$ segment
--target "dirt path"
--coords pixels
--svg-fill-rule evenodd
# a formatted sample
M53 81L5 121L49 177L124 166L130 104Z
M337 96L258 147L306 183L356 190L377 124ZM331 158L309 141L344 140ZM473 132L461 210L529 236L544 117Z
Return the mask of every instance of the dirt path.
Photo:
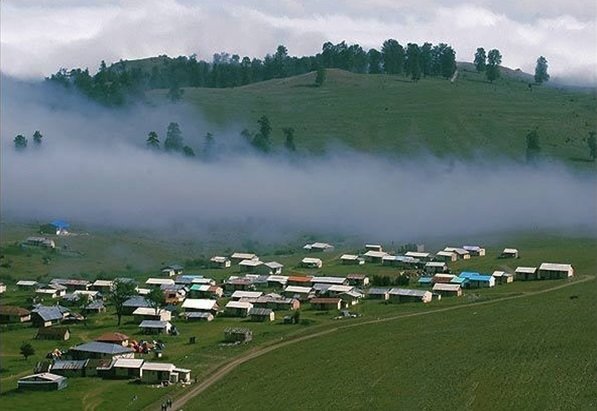
M596 276L586 276L581 279L542 290L523 293L518 295L498 298L470 304L463 304L432 310L398 315L351 323L326 329L314 333L288 339L265 346L243 354L231 360L215 370L215 372L188 391L174 400L172 409L176 410L182 410L183 405L192 398L200 394L229 373L242 364L273 351L289 345L330 334L340 330L401 319L427 315L481 305L485 305L542 294L555 291L569 286L593 280ZM148 409L158 409L161 400Z

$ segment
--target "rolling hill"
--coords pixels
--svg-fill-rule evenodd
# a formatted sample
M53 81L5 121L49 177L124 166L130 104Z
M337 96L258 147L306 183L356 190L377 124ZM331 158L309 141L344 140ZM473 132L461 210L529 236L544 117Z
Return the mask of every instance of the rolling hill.
M545 158L586 165L589 158L586 138L589 132L597 128L597 102L595 93L554 87L536 86L529 88L528 75L516 70L503 69L503 78L491 84L465 64L461 64L456 82L431 77L414 83L400 76L357 74L335 69L328 69L327 79L322 87L313 87L315 73L267 81L234 88L186 88L183 101L196 107L219 130L208 130L216 133L239 132L244 127L257 130L256 119L265 114L271 120L274 145L283 145L282 127L293 127L296 131L295 137L299 150L319 153L339 142L351 148L368 152L409 156L416 153L430 153L439 157L473 158L502 157L523 161L525 157L526 134L535 127L539 133L542 151ZM160 102L165 99L166 90L154 90L149 93L149 101Z

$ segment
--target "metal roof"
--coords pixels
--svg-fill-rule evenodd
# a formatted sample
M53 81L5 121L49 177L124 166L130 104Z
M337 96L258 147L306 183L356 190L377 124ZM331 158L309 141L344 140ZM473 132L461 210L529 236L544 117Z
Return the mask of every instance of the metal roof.
M251 253L246 253L236 252L231 255L231 258L236 259L243 259L241 260L253 259L257 257L255 254Z
M93 342L84 343L70 349L74 351L98 353L107 354L120 354L133 352L132 348L124 347L120 344L116 344L110 343L93 341Z
M176 282L172 279L168 278L148 278L145 283L145 284L152 285L161 285L165 284L170 285L174 285L175 283Z
M171 325L169 321L148 320L144 320L140 323L139 328L166 328L170 325Z
M532 274L536 272L537 271L537 267L527 267L521 266L516 268L515 272L520 273L528 273Z
M266 316L270 316L273 311L273 310L266 308L258 308L254 307L249 310L249 315Z
M322 263L322 260L318 258L306 257L302 259L302 263L309 264L317 264Z
M244 298L257 298L264 294L262 293L264 292L256 291L248 291L236 290L231 296L231 298L235 299Z
M58 306L39 306L31 311L34 313L36 313L41 317L43 321L49 321L62 320L65 312L71 312L64 307Z
M142 372L143 371L163 371L172 372L176 368L174 364L170 363L161 363L149 362L145 362L141 367Z
M457 291L461 289L461 286L458 284L437 283L436 283L433 287L433 291Z
M310 293L312 289L311 287L295 286L287 286L284 290L284 292L298 293L302 293L306 294Z
M376 295L385 294L389 292L389 289L387 288L370 288L367 292L367 294L372 295Z
M226 304L225 308L232 308L245 309L249 309L253 307L253 306L250 302L238 301L231 301Z
M148 301L145 297L141 296L135 296L130 298L122 304L124 305L122 306L129 307L149 307L150 305Z
M217 308L217 300L209 299L192 299L186 298L182 305L182 308L188 309L205 310L209 311L213 310Z
M389 292L390 295L411 296L420 297L424 297L430 291L420 290L410 289L396 288L392 288Z
M388 255L388 253L383 251L378 251L370 250L365 253L364 256L369 257L377 258L381 258Z
M35 380L40 379L53 382L56 381L66 380L66 377L50 373L37 373L39 374L34 374L23 377L19 379L19 383L20 381Z
M112 367L117 368L123 368L136 369L141 368L145 360L141 359L119 358L113 362Z
M21 280L16 283L17 286L34 286L38 284L40 284L36 281L30 280Z
M343 277L315 276L311 278L311 283L315 284L319 283L324 284L343 284L346 280L347 279Z
M341 260L357 260L359 258L358 255L346 254L345 254L340 257Z
M213 317L213 314L212 314L208 312L186 312L181 314L183 315L181 316L188 318L209 318L210 316Z
M52 366L51 365L51 370L80 370L85 368L90 360L86 360L56 360Z
M138 307L138 308L134 310L132 314L135 315L146 315L153 316L160 315L165 312L167 311L163 309L158 309L156 313L156 310L152 307Z
M427 267L443 267L448 265L444 262L429 262L424 265Z
M542 263L539 268L539 270L554 271L569 271L573 270L573 268L571 264L551 263Z

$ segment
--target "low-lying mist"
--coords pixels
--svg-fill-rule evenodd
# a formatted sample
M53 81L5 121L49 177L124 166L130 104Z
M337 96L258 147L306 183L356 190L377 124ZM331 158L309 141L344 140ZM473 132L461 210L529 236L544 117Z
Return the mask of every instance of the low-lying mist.
M216 155L208 160L155 152L145 148L144 141L149 130L157 130L162 141L169 121L179 122L187 144L200 153L203 136L211 127L194 109L180 105L153 107L137 106L116 111L98 107L82 99L45 86L17 83L3 76L1 136L2 140L1 193L2 219L41 221L60 218L84 225L129 229L152 229L171 234L177 232L205 237L208 227L227 226L233 232L239 227L248 227L256 236L281 237L293 233L341 234L382 241L393 240L412 241L430 236L473 235L477 233L527 229L564 229L578 225L597 233L597 178L593 175L579 175L563 166L553 165L530 167L507 160L483 160L473 164L428 157L400 159L362 154L343 148L336 148L321 156L290 156L282 152L265 155L255 152L238 134L242 126L230 125L230 131L216 133ZM12 139L19 133L29 136L29 147L20 153L14 150ZM30 136L36 128L45 135L40 148L33 147Z

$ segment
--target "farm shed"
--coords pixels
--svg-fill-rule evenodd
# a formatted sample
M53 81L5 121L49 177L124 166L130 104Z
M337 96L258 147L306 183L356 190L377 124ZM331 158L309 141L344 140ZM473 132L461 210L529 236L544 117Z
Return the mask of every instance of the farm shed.
M134 358L134 351L130 348L117 344L94 341L78 345L70 349L69 352L73 359L96 359L119 358Z
M505 284L513 282L514 278L515 277L511 274L507 273L503 271L494 271L492 275L495 279L496 284Z
M170 277L179 275L183 274L184 267L182 265L178 264L170 264L172 265L168 265L161 268L161 272L163 276L167 276Z
M301 301L306 301L311 293L312 291L312 287L298 286L294 286L288 285L281 294L289 298L295 298Z
M232 254L230 258L233 262L237 264L244 260L257 260L259 259L255 254L251 253L244 253L236 252Z
M529 267L521 266L516 268L515 272L515 276L516 280L520 281L533 280L537 280L538 278L537 271L537 267Z
M248 342L252 340L253 336L251 329L242 328L238 328L226 328L224 331L224 340L227 342Z
M312 277L308 276L289 276L287 280L287 285L290 286L310 286L311 284Z
M193 320L202 321L211 321L214 319L214 315L210 312L198 311L190 311L179 314L181 317L189 321Z
M137 308L142 307L150 307L150 303L145 297L141 296L134 296L129 299L123 303L123 315L131 315Z
M252 278L247 278L231 277L225 282L224 287L225 291L246 290L250 290L255 288Z
M58 323L65 319L70 315L70 311L68 308L57 305L53 306L43 306L39 305L31 311L31 319L34 326L41 327L48 327Z
M19 323L26 322L31 320L31 312L27 309L16 306L0 305L0 323Z
M457 276L450 274L436 273L432 278L432 283L450 283Z
M224 292L222 288L218 286L203 284L193 284L190 288L190 293L193 297L212 298L216 299L222 297Z
M458 258L457 254L453 252L449 251L439 251L439 252L435 254L434 259L435 261L452 262L456 261Z
M519 258L519 253L518 249L514 248L505 248L500 255L500 258Z
M150 287L160 287L163 285L174 285L175 283L174 279L166 278L148 278L145 282L146 285Z
M52 279L49 284L57 284L67 288L66 289L70 291L83 290L88 291L92 284L88 280L74 279L63 279L57 278L59 279Z
M21 290L29 290L37 288L40 284L36 281L30 280L21 280L16 283L18 289Z
M121 345L125 347L128 346L129 341L129 337L123 333L117 332L107 332L95 338L95 341Z
M39 288L35 290L36 295L41 298L48 298L55 299L63 297L66 293L66 289L44 288Z
M273 310L282 310L287 311L292 310L296 310L300 309L300 300L293 298L287 298L280 296L276 296L270 294L263 296L256 299L253 303L254 307L265 308L269 308Z
M283 269L284 265L278 262L274 261L269 261L271 262L265 262L262 266L257 269L259 273L271 276L278 276L282 274Z
M381 251L367 251L363 256L367 262L374 263L382 263L383 257L387 256L389 254L388 253Z
M463 246L462 248L470 253L471 256L485 256L486 252L485 248L477 245L469 245L467 246Z
M389 289L385 288L370 288L367 292L367 297L371 299L375 299L388 300L389 298Z
M387 255L382 258L382 265L391 266L410 268L418 267L422 264L420 260L412 257L406 256L397 256Z
M358 304L360 300L364 296L361 292L354 290L349 290L351 291L344 292L339 294L338 296L342 301L344 306L350 306Z
M324 293L330 296L337 296L337 295L351 291L355 288L354 287L349 285L342 285L335 284L331 285L327 285L327 288L323 290L323 294Z
M67 378L62 376L51 373L41 373L30 375L20 378L17 384L19 390L42 391L51 391L63 389L67 387Z
M458 284L454 284L436 283L433 287L432 291L442 296L462 296L462 287Z
M427 303L432 300L432 293L428 291L420 290L408 289L396 288L392 288L389 292L389 300L393 302L403 303L408 302L420 302Z
M70 339L70 332L69 328L65 327L42 327L39 328L35 338L39 340L58 340L65 341Z
M364 287L369 285L370 281L368 276L364 274L350 274L346 276L346 280L347 280L349 285L355 286Z
M427 262L425 265L425 272L428 274L445 273L449 272L449 268L445 262L434 261L432 262Z
M114 286L114 282L110 280L97 280L91 285L90 289L93 290L98 291L106 295L112 290Z
M268 308L262 308L254 307L250 309L248 314L251 321L256 321L260 322L269 321L275 321L275 314L273 310Z
M241 317L245 317L248 315L249 311L253 307L252 303L248 302L240 301L230 301L225 305L225 310L226 314L230 316Z
M260 261L255 259L245 259L247 260L243 260L238 264L241 272L249 273L253 273L257 272L257 268L263 264L264 263Z
M285 287L287 284L289 276L277 275L269 275L267 278L267 283L268 287Z
M313 252L329 252L334 251L334 247L330 244L321 242L316 242L311 244L307 244L302 248L306 251Z
M20 244L26 248L31 247L35 247L51 249L55 249L56 247L55 242L52 240L48 238L44 237L28 237Z
M568 278L574 276L574 269L571 264L549 263L542 263L539 268L538 275L540 279L559 279Z
M231 267L231 261L228 257L222 256L215 256L210 259L210 264L212 268L224 269L227 268Z
M237 301L241 299L249 299L247 300L256 299L264 294L260 291L247 291L237 290L239 291L236 291L231 295L231 299Z
M311 307L317 310L327 311L330 310L338 310L342 308L342 299L338 298L321 297L319 298L314 298L310 300Z
M404 254L404 256L409 257L420 260L426 262L431 261L433 256L430 253L424 252L409 251Z
M104 377L111 378L134 379L141 377L141 368L144 362L144 359L124 358L118 358L113 360L107 370L101 374Z
M456 254L458 260L463 260L470 259L470 255L469 251L468 251L463 248L457 247L447 247L442 251L452 252Z
M322 268L323 263L321 259L309 257L306 257L302 259L301 264L303 267L308 268L316 269L318 268Z
M157 311L152 307L138 307L132 314L133 316L142 319L146 320L167 321L171 321L171 312L167 310L163 309L158 309Z
M495 278L490 275L483 275L479 273L475 272L462 272L459 274L459 278L467 280L466 287L471 288L491 288L495 286Z
M66 377L86 377L86 371L89 361L90 360L55 360L53 364L50 367L50 371L54 374L60 375Z
M419 286L431 286L433 283L433 277L429 276L420 276L417 282Z
M184 382L190 382L191 376L191 370L178 368L174 364L168 363L144 362L141 368L141 381L145 383L154 383L167 382L171 383Z
M217 300L213 299L186 299L183 303L181 307L187 312L206 312L214 314L218 313L219 307L217 303Z
M357 255L349 254L345 254L340 257L342 264L347 265L361 265L365 263L364 259L358 257L360 256Z
M311 278L311 283L314 284L319 284L340 285L348 285L348 281L346 278L342 277L317 276L316 276L315 276Z
M202 276L193 276L192 281L191 279L191 284L208 285L216 285L216 281L215 280L211 278L207 278Z
M145 320L140 323L138 327L146 334L151 334L170 333L171 327L172 329L172 324L168 321Z

